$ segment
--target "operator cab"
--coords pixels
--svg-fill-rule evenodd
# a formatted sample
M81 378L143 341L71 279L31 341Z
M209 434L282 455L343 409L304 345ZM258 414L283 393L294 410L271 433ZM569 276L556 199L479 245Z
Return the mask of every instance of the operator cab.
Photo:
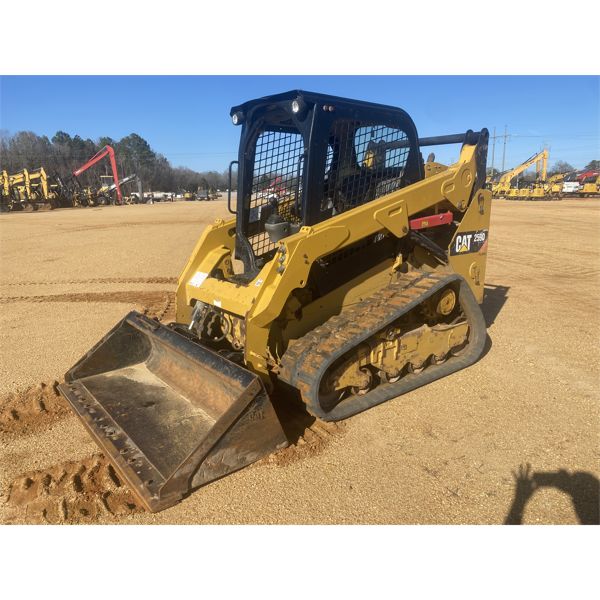
M304 224L310 226L423 179L423 171L415 125L406 111L393 107L297 90L246 102L231 109L233 123L242 127L238 162L238 186L236 238L236 257L244 263L244 277L253 278L267 260L271 259L280 240L299 231Z

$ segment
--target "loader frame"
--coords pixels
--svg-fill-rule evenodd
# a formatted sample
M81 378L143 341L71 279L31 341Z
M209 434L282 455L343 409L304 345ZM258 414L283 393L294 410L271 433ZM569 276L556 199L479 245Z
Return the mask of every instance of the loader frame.
M203 232L178 281L176 321L166 325L134 311L130 313L69 371L59 389L121 474L149 510L162 510L193 489L252 463L289 443L277 402L294 403L285 386L291 387L309 413L324 420L342 419L471 364L481 356L486 338L485 321L478 304L483 301L492 191L484 189L488 130L420 139L409 116L399 109L295 90L233 107L231 120L242 125L236 218L218 220ZM419 147L461 143L459 161L449 166L422 160ZM269 396L278 384L283 395Z
M374 236L382 234L401 240L411 233L409 218L450 210L457 218L442 253L449 268L463 276L479 303L483 300L487 244L476 252L452 253L458 236L488 231L492 192L484 189L488 131L478 133L473 132L438 140L442 143L464 141L458 161L449 167L441 166L434 173L424 178L424 164L414 168L420 180L320 222L313 222L314 214L308 204L304 204L304 218L309 224L303 224L298 232L281 240L272 254L273 258L260 266L249 247L246 235L249 167L240 159L238 219L218 220L202 235L180 277L177 292L177 322L190 323L195 305L202 303L232 317L232 326L243 329L244 363L263 377L267 386L272 386L269 372L277 365L278 355L272 344L272 330L292 302L293 293L304 288L316 262ZM318 300L318 317L310 318L312 306L302 308L308 316L295 335L300 335L388 282L394 261L384 261L372 270L346 282L330 297ZM298 96L297 91L233 107L232 115L247 112L246 120L259 110L267 113L272 103L290 102ZM388 107L383 107L384 123L402 123L407 130L407 137L415 161L419 148L415 128L407 114L394 108L397 121L387 114ZM419 245L416 251L426 268L440 268L440 260L429 250ZM256 128L249 127L242 131L241 158L256 135ZM319 158L311 161L322 174L327 141L323 139ZM234 256L244 264L244 277L236 277L233 271ZM319 105L335 106L336 99L318 94L317 98L326 98ZM318 129L310 126L311 135L318 136ZM306 190L312 185L306 173Z

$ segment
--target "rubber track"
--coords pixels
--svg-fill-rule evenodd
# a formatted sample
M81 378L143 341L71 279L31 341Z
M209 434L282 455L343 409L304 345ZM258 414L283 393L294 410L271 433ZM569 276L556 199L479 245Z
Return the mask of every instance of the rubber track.
M314 416L326 421L341 420L472 364L482 353L486 337L485 321L478 305L468 285L461 276L454 274L442 274L414 271L403 275L398 281L335 316L303 337L291 343L281 360L280 379L299 390L309 412ZM321 407L319 401L319 384L330 366L340 357L417 306L426 298L453 282L460 282L459 301L469 323L469 344L462 355L450 358L442 365L430 365L420 374L407 374L397 383L381 384L367 394L345 399L327 413Z

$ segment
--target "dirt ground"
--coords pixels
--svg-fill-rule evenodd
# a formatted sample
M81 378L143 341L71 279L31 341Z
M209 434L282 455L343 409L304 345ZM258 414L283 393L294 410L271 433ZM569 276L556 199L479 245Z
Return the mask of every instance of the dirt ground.
M205 225L226 214L226 202L161 204L0 215L0 523L209 523L304 524L396 523L495 524L506 522L570 524L598 520L600 345L600 201L591 199L554 202L494 202L483 310L490 330L486 353L476 365L336 425L312 423L293 446L235 474L201 488L174 507L155 515L143 511L53 388L67 369L133 307L168 321L174 317L173 297L177 278Z

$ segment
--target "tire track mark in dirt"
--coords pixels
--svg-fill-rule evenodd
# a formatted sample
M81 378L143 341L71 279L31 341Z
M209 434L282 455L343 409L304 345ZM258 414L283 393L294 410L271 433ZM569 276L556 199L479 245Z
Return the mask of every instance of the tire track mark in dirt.
M46 469L24 473L15 479L10 485L7 503L10 510L6 522L48 523L52 524L71 523L92 523L101 518L110 520L144 511L144 509L131 491L121 480L112 466L103 454L98 453L82 460L64 462Z
M293 442L286 448L266 457L256 465L267 464L282 467L298 462L307 458L321 454L328 445L336 438L345 433L345 423L327 422L316 420L313 424L306 428L304 432Z
M99 302L144 304L149 308L164 301L168 294L173 293L165 290L160 291L136 291L132 292L128 291L100 292L64 293L60 294L46 295L14 296L0 298L0 304L9 304L15 302Z
M123 221L114 223L98 224L75 226L76 227L66 226L61 227L61 232L68 234L74 232L80 232L106 230L126 228L142 228L150 226L160 226L185 225L190 226L190 220L153 220L151 221Z
M131 303L136 304L139 311L151 317L155 317L162 321L174 318L175 310L175 292L163 290L162 291L106 292L72 293L49 295L0 297L0 305L18 302L30 302L34 303L51 302L95 302L118 303Z
M92 523L101 520L117 521L123 517L143 512L145 509L103 454L97 453L80 460L63 462L48 468L24 473L15 478L9 486L7 503L9 510L5 522L50 523ZM321 453L329 443L345 432L345 423L329 423L317 420L298 407L287 405L278 408L278 413L290 442L290 446L265 458L249 468L267 465L282 467Z
M66 402L57 391L58 380L51 382L43 382L19 392L12 392L0 399L0 438L8 438L18 435L26 435L49 427L52 423L72 414Z
M266 464L283 467L309 457L321 454L327 446L337 438L346 433L346 422L326 422L315 418L306 411L303 406L284 396L281 392L277 391L271 398L278 417L290 444L288 447L266 457L256 463L256 465Z
M175 292L167 292L163 298L163 303L157 308L156 306L146 307L141 311L152 318L156 318L161 322L167 323L175 320L175 313L176 307L175 298L176 300Z
M155 277L145 278L141 277L125 278L111 277L113 278L103 278L72 280L35 281L30 281L3 283L3 285L18 286L51 285L86 284L113 284L117 283L146 284L174 284L178 282L178 277Z

